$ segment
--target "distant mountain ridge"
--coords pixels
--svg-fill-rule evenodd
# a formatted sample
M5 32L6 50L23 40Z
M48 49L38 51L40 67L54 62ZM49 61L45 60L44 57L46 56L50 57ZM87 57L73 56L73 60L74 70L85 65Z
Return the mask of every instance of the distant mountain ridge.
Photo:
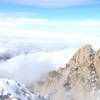
M61 68L56 71L53 71L49 73L47 79L43 81L38 82L38 83L33 86L32 86L34 91L37 92L38 92L42 95L48 95L50 98L50 100L91 100L100 100L100 50L96 51L96 52L93 50L91 45L85 45L77 51L65 66L66 67Z

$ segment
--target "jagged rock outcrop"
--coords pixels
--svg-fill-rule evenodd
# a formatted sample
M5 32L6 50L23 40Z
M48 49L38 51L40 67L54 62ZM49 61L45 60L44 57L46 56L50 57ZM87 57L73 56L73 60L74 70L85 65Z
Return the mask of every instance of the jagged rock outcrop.
M100 82L100 50L98 50L95 55L94 66L95 64L96 72L97 72L96 75L97 73L99 84Z
M49 95L50 99L51 100L85 100L97 100L97 96L93 96L93 95L89 97L88 94L89 93L93 91L99 91L100 83L100 50L99 50L95 53L96 52L92 49L91 45L85 45L85 46L79 49L69 61L69 63L64 66L66 67L62 68L61 68L55 71L50 72L48 75L47 79L44 81L37 82L39 83L35 85L34 84L33 89L34 91L38 92L43 95ZM77 97L80 95L80 98ZM99 98L98 100L100 99L100 96Z
M96 73L96 69L94 63L95 58L95 54L91 46L89 45L85 45L84 47L79 49L76 53L71 59L69 62L70 68L70 72L68 77L70 82L71 87L73 87L77 89L79 88L79 92L80 90L81 88L83 92L83 90L87 90L87 91L96 89L96 88L98 85L98 81Z

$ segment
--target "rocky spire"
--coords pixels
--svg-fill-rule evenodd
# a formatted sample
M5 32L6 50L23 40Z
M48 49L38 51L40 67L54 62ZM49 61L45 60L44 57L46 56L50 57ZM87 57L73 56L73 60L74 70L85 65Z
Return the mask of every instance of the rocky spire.
M34 90L37 91L41 92L41 93L49 95L50 94L52 94L52 99L49 100L80 100L82 99L80 99L76 97L78 96L80 92L82 93L81 96L83 98L82 100L86 99L83 95L84 95L91 91L95 91L99 89L100 85L100 54L100 50L95 53L91 45L86 45L78 49L77 51L69 61L68 64L66 64L64 68L61 68L56 71L53 71L49 73L47 79L39 84L37 85L37 89L35 86ZM72 97L73 91L77 91L76 93L74 92L75 93L74 97L73 97ZM70 98L70 97L72 98L71 99L67 99ZM74 99L76 98L78 99Z

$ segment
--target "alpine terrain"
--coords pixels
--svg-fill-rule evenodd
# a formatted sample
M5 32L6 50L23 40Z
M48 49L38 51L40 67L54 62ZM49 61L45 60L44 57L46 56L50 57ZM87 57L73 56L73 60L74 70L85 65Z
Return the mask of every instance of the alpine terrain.
M38 94L34 94L29 91L24 85L19 83L19 82L11 80L5 79L0 79L0 100L47 100L46 97L41 96Z
M48 76L45 80L41 81L40 81L32 86L34 92L37 92L41 94L42 95L46 95L48 96L50 100L100 100L100 50L96 51L93 50L91 46L92 45L85 45L77 51L69 61L64 67L60 68L57 70L49 72Z

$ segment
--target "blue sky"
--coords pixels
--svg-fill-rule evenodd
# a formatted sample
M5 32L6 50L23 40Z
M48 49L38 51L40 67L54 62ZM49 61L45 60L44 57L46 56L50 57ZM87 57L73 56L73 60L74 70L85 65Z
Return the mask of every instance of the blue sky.
M69 20L73 20L88 19L99 19L100 15L99 10L100 12L100 6L99 2L98 4L93 3L95 4L78 5L78 6L76 5L72 6L56 7L55 8L53 7L52 6L47 8L46 6L46 8L41 6L31 5L16 4L8 3L0 3L0 12L3 13L8 13L12 14L11 13L15 14L16 13L20 13L20 16L19 14L15 17L22 17L24 16L24 17L35 18L41 18L52 19ZM12 17L15 15L11 16ZM25 16L24 15L25 14Z
M88 35L94 35L98 37L100 33L100 1L96 0L59 0L61 1L55 0L14 0L16 1L10 0L2 0L4 1L0 1L0 34L7 35L8 33L15 36L16 33L17 37L19 35L23 36L21 35L26 34L32 34L33 37L42 37L41 39L47 38L52 40L54 37L59 39L58 35L56 34L60 34L62 36L62 40L61 41L63 40L63 37L68 37L70 33L71 35L76 34L80 36L79 38L82 39L83 34L84 36L84 37ZM85 39L87 40L82 40L86 42L88 41L90 42L93 40L89 39ZM77 36L74 36L75 40L77 41ZM53 34L54 34L54 36L50 35ZM34 34L38 34L37 36Z
M100 46L100 1L98 0L0 0L0 55L1 53L6 54L4 53L13 55L20 54L20 56L17 56L11 59L4 63L0 64L0 71L1 71L6 74L5 75L9 76L6 72L7 70L10 74L11 72L11 78L13 75L16 79L20 80L24 80L24 82L33 82L32 76L34 72L34 74L33 78L37 81L38 75L41 76L41 74L47 72L49 65L51 69L53 67L57 67L61 66L67 62L70 57L74 54L74 51L82 45L87 44L92 44L95 49L99 48ZM31 56L31 52L30 48L32 47L33 53ZM29 55L22 55L28 51ZM31 73L27 75L26 76L27 71ZM1 70L4 68L5 72ZM16 75L14 74L16 71ZM43 65L43 70L42 68ZM3 76L4 78L4 73ZM28 81L26 80L29 79Z

